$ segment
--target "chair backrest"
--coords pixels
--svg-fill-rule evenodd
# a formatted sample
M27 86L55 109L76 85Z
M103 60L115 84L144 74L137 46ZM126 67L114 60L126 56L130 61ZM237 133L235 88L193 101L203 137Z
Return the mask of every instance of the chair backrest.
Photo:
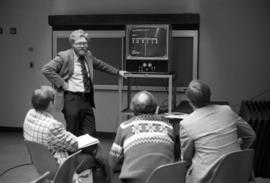
M219 164L211 182L212 183L248 183L250 178L252 174L253 164L254 154L254 150L252 149L247 149L245 150L244 150L233 152L224 156L219 162Z
M29 183L50 183L49 178L48 179L50 172L48 171L46 172L34 180Z
M26 140L25 139L25 143L30 155L31 160L39 175L41 175L49 171L50 173L47 177L51 180L53 180L59 167L58 163L56 161L51 153L46 146L42 145L38 143Z
M186 162L182 161L178 161L180 162L176 162L162 165L156 168L150 175L146 181L146 183L162 183L166 182L173 183L185 183L185 179L187 170L187 167Z
M73 175L76 169L76 159L79 154L81 151L81 150L74 153L67 158L59 168L56 174L53 182L56 183L72 183Z

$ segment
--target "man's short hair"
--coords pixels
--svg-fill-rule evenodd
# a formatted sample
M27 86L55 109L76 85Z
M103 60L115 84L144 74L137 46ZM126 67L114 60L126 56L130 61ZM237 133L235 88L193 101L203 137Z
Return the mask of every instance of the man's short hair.
M48 107L50 103L54 101L54 97L56 92L52 87L48 86L41 86L41 88L39 89L34 90L34 92L32 94L32 98L31 100L33 108L38 111L45 111Z
M147 91L142 91L135 94L131 101L130 108L132 112L136 115L143 114L154 114L156 110L157 106L156 98L149 92Z
M191 103L193 105L197 108L199 108L207 105L208 103L209 105L211 95L211 91L209 86L201 81L197 80L194 80L190 82L188 87L186 91L186 95L188 99Z
M71 33L69 37L69 41L71 45L72 44L77 40L81 38L84 38L88 41L89 40L88 33L87 34L84 30L80 29L78 30L76 30Z

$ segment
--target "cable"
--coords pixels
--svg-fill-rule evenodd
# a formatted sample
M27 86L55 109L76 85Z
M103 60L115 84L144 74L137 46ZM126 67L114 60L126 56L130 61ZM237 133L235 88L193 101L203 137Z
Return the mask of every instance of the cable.
M11 167L7 169L0 174L0 178L2 176L9 171L16 168L28 165L32 165L31 161L30 163L26 163L17 165L13 167Z
M270 91L270 88L269 88L265 90L259 94L249 99L252 100L258 97L262 96Z
M270 91L270 88L267 89L260 93L246 100L253 100L261 96L262 96ZM231 105L232 109L233 108L237 107L241 105L241 103L239 103Z

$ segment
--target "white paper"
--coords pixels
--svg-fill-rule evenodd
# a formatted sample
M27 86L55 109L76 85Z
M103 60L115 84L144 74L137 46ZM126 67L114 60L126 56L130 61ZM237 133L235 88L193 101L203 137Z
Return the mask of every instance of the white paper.
M185 119L188 115L189 114L177 112L173 112L171 113L166 113L164 117L170 119Z
M78 148L80 149L83 148L99 143L99 140L98 139L93 137L88 134L87 134L77 137L78 144Z

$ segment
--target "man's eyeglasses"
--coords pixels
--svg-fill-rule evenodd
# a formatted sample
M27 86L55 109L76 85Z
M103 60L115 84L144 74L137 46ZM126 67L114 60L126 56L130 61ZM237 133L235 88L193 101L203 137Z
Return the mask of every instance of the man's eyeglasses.
M89 44L86 42L83 42L79 43L74 43L75 46L87 46Z

